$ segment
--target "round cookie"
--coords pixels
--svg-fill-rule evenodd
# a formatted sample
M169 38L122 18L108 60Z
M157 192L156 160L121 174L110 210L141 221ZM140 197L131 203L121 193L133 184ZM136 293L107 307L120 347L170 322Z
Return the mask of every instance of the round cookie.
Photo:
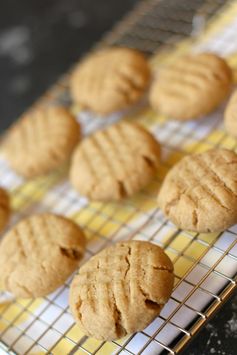
M63 164L70 156L75 146L79 142L80 130L79 125L69 111L62 107L46 107L48 108L36 109L24 115L7 133L4 143L5 152L10 164L15 171L26 178L32 178L49 172Z
M0 232L2 232L9 220L11 211L10 206L10 199L7 193L4 189L0 187Z
M131 195L142 188L151 180L155 173L160 160L160 148L159 144L151 134L139 125L126 122L123 121L95 133L82 141L76 149L73 156L70 172L70 179L72 184L79 193L88 197L93 200L99 200L103 201L114 200L118 200Z
M237 154L232 151L225 149L213 149L203 153L191 155L185 157L174 166L168 173L161 187L158 197L158 205L166 216L176 225L180 228L197 232L220 232L228 228L237 222Z
M125 48L114 47L96 52L87 57L77 68L73 74L71 80L71 92L73 100L81 105L83 109L88 109L98 113L104 115L126 108L139 100L148 86L150 79L150 71L148 63L142 53L136 50Z
M237 90L236 90L231 97L230 100L227 105L225 112L224 119L225 127L227 131L230 135L232 135L237 138Z
M169 258L160 247L149 242L135 241L130 241L116 244L107 248L92 258L85 264L80 269L77 275L73 279L70 289L70 305L71 311L77 323L86 335L102 340L113 340L143 329L159 314L162 308L169 298L171 294L174 282L173 267L172 263Z
M153 108L159 112L171 118L182 120L186 120L198 118L211 112L218 107L221 102L227 97L231 89L232 83L232 72L225 60L214 54L208 53L184 56L162 70L152 85L150 95L150 102Z
M52 214L43 214L30 217L21 221L8 232L0 244L0 275L1 283L6 290L12 293L17 297L32 298L45 296L63 284L71 274L77 268L84 251L85 243L85 238L78 225L66 218Z

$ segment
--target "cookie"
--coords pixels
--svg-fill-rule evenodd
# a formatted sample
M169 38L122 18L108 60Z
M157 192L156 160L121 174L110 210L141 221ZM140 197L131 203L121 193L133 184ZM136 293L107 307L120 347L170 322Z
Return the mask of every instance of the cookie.
M26 114L8 131L4 141L4 150L11 166L17 173L27 178L31 178L48 173L62 164L69 158L75 146L78 142L80 134L80 129L78 124L69 111L62 107L47 107L49 108L36 109Z
M87 335L100 340L113 340L143 329L159 314L162 308L168 300L171 294L174 282L173 267L172 263L169 258L160 247L149 242L135 241L130 241L116 244L107 248L92 258L85 264L80 269L77 275L73 279L70 289L70 305L71 311L77 323L82 330Z
M232 83L232 72L225 60L214 54L208 53L184 56L162 70L153 84L150 93L150 102L152 107L159 112L171 118L182 120L187 120L201 117L215 110L228 95L231 89Z
M237 154L232 151L224 149L213 149L203 153L191 155L185 157L172 168L167 175L161 187L158 197L158 204L166 216L179 228L197 232L220 232L228 228L237 222Z
M19 222L12 230L7 233L0 245L0 268L1 272L0 276L1 282L5 289L13 294L17 297L30 298L42 297L53 291L64 283L71 274L77 269L79 261L83 255L85 243L85 238L78 225L66 218L52 214L42 214L30 217Z
M228 133L233 136L237 138L237 91L235 91L231 97L231 98L227 105L225 112L224 119L225 127Z
M0 231L1 233L9 221L10 215L10 210L11 212L10 205L10 199L6 191L2 188L0 188Z
M73 155L70 176L71 183L80 194L88 197L93 200L99 200L103 201L114 200L118 200L131 195L142 188L151 180L155 173L160 161L160 148L159 144L150 133L140 126L136 124L129 123L124 121L108 127L103 130L97 132L82 141L76 149Z
M135 50L127 48L118 48L114 47L96 52L87 57L77 68L73 74L71 80L71 94L74 101L80 104L83 109L87 109L95 112L104 115L123 109L133 104L139 100L148 86L150 79L150 71L148 63L143 54Z

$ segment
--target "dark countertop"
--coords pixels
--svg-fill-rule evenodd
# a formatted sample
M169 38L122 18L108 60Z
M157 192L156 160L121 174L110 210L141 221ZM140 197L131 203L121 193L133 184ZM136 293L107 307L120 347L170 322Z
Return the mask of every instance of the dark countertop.
M77 60L94 42L100 38L102 33L110 29L113 24L129 9L138 1L134 0L99 0L49 0L45 1L31 0L9 0L1 3L0 24L0 130L4 129L38 97L51 84ZM197 336L183 353L188 355L213 354L227 355L236 354L237 342L237 295L227 302L218 313Z

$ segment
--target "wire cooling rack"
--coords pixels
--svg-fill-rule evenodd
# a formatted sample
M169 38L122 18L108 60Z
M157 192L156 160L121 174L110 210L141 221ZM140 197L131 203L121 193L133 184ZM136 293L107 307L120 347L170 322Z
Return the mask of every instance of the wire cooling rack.
M155 113L144 103L132 110L103 119L73 107L86 135L121 118L138 121L152 131L163 146L163 161L153 182L137 195L120 203L90 203L71 188L67 179L67 166L48 176L32 181L26 182L12 171L0 152L0 181L11 193L14 212L12 224L29 214L44 211L50 211L68 216L80 224L84 229L88 239L86 254L83 262L109 244L119 240L132 239L149 240L163 247L174 263L175 271L175 285L171 298L158 317L144 330L123 339L111 342L103 342L87 338L74 323L68 307L68 295L70 279L66 284L44 299L27 300L15 299L4 291L0 292L0 354L101 354L144 354L177 353L187 344L207 320L221 305L236 288L237 258L237 225L222 233L198 234L179 230L167 220L157 208L156 197L162 179L171 166L186 154L204 151L213 147L223 147L237 151L237 142L224 131L222 121L223 107L218 111L201 120L183 123L169 120ZM237 43L236 39L237 23L237 1L210 1L166 0L156 1L144 1L100 42L99 46L121 44L138 48L151 54L151 65L155 68L168 61L175 60L176 56L189 51L213 51L225 56L235 71L237 67ZM68 104L68 75L66 75L35 104L37 105L47 104L55 100Z

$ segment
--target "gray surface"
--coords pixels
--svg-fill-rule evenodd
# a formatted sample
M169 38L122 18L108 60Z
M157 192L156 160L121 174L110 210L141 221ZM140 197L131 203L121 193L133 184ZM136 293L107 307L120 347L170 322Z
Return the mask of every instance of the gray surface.
M197 335L183 352L183 355L207 355L211 354L228 355L233 355L237 354L237 295L232 296L213 318Z
M9 0L1 3L0 22L0 130L4 129L40 95L51 84L98 39L104 31L109 30L114 22L121 18L121 16L137 2L136 0L79 0L49 0L45 1L33 0ZM226 304L214 318L198 335L183 353L188 355L213 354L229 355L237 353L237 295Z

